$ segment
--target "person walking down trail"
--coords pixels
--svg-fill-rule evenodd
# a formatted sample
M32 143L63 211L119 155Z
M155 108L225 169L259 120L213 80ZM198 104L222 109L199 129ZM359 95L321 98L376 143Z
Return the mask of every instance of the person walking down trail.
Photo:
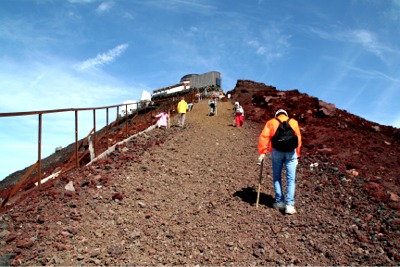
M178 116L178 125L183 128L185 123L186 113L189 107L183 96L182 96L180 101L177 106Z
M155 118L158 118L157 123L157 128L165 127L166 129L168 126L168 121L169 117L168 113L165 112L161 112L161 113L155 116Z
M235 125L236 127L240 127L243 126L244 122L244 111L242 107L243 106L239 106L236 110L235 117Z
M268 151L271 152L273 175L273 182L275 194L275 200L274 207L285 211L286 214L295 214L296 210L294 206L295 202L294 199L295 193L296 171L297 166L300 155L300 149L302 144L300 131L298 123L295 119L289 118L287 112L280 108L276 113L274 118L268 120L259 137L258 146L259 157L258 159L259 165L263 161L265 156ZM286 171L286 201L282 189L282 171L283 165L285 165Z
M213 97L212 101L211 99L209 103L210 109L210 114L208 115L212 116L216 115L216 109L217 103L216 98Z

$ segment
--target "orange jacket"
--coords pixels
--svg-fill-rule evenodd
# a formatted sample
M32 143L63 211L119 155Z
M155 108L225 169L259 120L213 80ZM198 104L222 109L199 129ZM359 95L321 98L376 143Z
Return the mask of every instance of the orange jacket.
M258 150L259 154L266 154L269 147L269 151L272 152L272 147L271 138L274 136L277 129L279 125L279 121L274 118L267 121L267 122L259 137ZM298 122L294 119L292 118L289 122L289 124L295 132L295 133L298 137L298 146L296 149L297 156L300 157L300 149L302 144L301 137L300 128L299 130ZM286 115L282 114L278 115L278 119L282 121L286 121L289 119Z

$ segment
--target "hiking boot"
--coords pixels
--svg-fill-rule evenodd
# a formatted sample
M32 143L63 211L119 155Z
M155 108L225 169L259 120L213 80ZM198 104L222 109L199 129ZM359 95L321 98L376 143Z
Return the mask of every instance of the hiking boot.
M294 206L291 206L290 205L286 206L286 208L285 213L291 215L295 214L296 212L296 208L295 210Z
M273 206L275 209L284 210L285 208L286 207L284 202L277 202L273 204Z

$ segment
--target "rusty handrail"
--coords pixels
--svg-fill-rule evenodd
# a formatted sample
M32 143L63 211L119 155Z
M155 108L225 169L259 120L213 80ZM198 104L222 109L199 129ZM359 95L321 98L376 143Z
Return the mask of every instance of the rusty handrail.
M127 103L116 105L88 108L75 108L48 110L20 112L0 113L0 117L9 117L35 115L39 115L38 122L38 159L36 163L32 165L22 178L3 201L0 206L1 209L13 195L17 192L32 173L37 167L37 184L40 189L42 179L41 160L42 132L42 126L43 114L66 112L75 112L75 150L66 163L61 168L56 178L60 178L63 173L72 169L71 162L75 159L75 168L79 168L79 163L90 150L86 148L80 156L79 151L88 142L91 135L93 136L94 155L97 156L96 148L98 143L105 137L107 150L112 145L118 142L119 136L122 132L122 138L127 138L130 132L130 128L134 128L133 135L137 132L139 127L143 122L152 124L154 111L164 111L168 110L168 113L175 113L175 106L180 97L172 97L164 100L153 101L154 104L161 104L158 106L151 106L148 112L148 102L140 101L142 102ZM89 111L93 110L93 127L87 136L79 144L78 115L78 111ZM106 109L106 120L105 131L97 137L96 132L96 110ZM119 121L121 117L119 114L119 108L125 105L125 125L119 130ZM116 108L117 114L116 119L109 125L109 108ZM128 105L136 104L136 113L130 118L128 111ZM185 95L186 100L192 102L194 99L194 93L189 93ZM109 132L113 127L115 130L115 135L110 145ZM142 116L138 116L142 110Z

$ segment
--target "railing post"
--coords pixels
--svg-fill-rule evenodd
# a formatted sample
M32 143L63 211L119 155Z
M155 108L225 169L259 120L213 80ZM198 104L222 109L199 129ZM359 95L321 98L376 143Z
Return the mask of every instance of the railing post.
M150 109L150 113L149 111L150 116L149 121L149 125L151 125L153 121L153 109ZM147 106L146 107L147 109Z
M109 123L109 108L106 108L106 140L107 148L109 148L109 139L108 135Z
M128 116L129 118L128 113L128 107L127 109L128 104L126 104L125 120L126 127L125 132L125 139L128 135Z
M135 131L138 131L138 127L139 117L139 110L137 105L136 112L136 118L135 127Z
M93 109L93 130L94 128L93 137L93 143L94 157L96 157L96 109Z
M118 140L119 124L119 105L117 108L117 114L116 125L115 130L116 128L116 133L115 140Z
M171 124L170 126L171 123L171 120L170 115L171 117L170 109L168 109L168 128L171 128Z
M75 110L75 158L76 168L80 167L79 166L78 148L78 112L79 111Z
M42 135L42 113L39 113L38 120L39 120L38 123L38 166L37 171L38 187L40 190L41 184L41 153Z

